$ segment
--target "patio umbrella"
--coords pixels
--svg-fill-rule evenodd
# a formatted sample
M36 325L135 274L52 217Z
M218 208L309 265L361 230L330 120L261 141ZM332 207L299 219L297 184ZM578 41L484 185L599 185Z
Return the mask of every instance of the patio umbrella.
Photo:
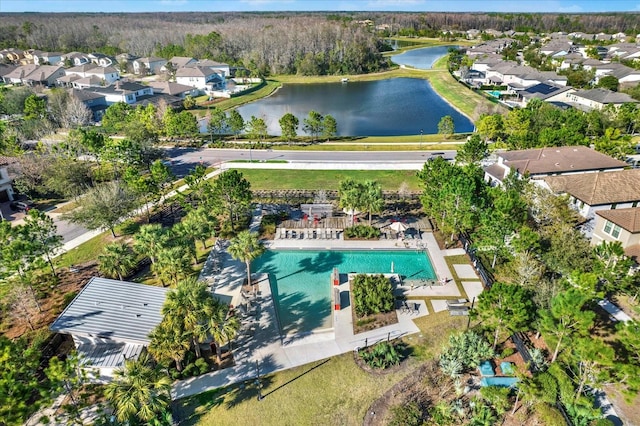
M389 228L398 233L403 232L409 228L403 223L401 222L394 222L389 225Z

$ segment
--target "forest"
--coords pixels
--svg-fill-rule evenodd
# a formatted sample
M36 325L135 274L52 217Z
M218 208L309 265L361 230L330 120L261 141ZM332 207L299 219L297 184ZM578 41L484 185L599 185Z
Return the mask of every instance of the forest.
M379 38L396 35L439 37L445 29L457 32L473 28L540 32L565 31L603 32L612 33L621 31L634 35L640 32L638 14L631 13L566 15L560 14L445 13L339 12L335 13L190 13L76 14L72 13L52 14L27 13L21 14L0 14L0 48L14 47L67 52L73 51L98 52L113 55L124 52L140 56L156 55L168 58L179 55L213 59L243 66L260 74L339 74L375 72L389 65L380 53L386 48ZM383 30L376 32L376 26L382 26Z

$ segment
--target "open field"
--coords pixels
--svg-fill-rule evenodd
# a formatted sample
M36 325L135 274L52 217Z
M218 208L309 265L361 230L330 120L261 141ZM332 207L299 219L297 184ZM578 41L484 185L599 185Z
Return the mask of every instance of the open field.
M276 170L270 169L241 169L243 176L251 183L252 190L287 190L292 189L323 190L337 190L339 182L348 177L358 180L374 180L380 183L383 190L397 190L403 182L407 183L409 190L416 191L420 190L419 181L414 171L374 170L370 171L350 170L300 170L280 169Z

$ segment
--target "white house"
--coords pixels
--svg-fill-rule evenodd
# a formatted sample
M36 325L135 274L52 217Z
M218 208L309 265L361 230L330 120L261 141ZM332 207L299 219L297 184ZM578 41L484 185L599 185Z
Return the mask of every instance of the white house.
M33 54L33 58L34 64L39 65L46 65L44 64L53 65L57 65L61 61L63 54L56 52L39 52Z
M9 81L13 84L21 84L33 86L40 85L48 87L52 87L56 85L57 79L65 75L65 71L62 67L53 65L42 65L28 64L16 68L4 77L5 81Z
M196 88L200 91L207 93L220 88L224 86L224 77L221 77L213 68L198 66L190 67L181 68L176 71L176 83Z
M143 71L148 74L157 74L161 72L161 68L168 62L165 59L156 57L145 57L136 59L132 62L134 74L141 74Z
M115 68L110 66L106 67L99 66L93 63L89 63L79 66L70 68L65 71L67 76L75 75L82 78L93 77L102 80L102 85L109 85L119 80L120 76L119 71Z
M209 68L215 71L220 76L224 79L230 75L230 68L228 64L215 61L207 59L201 60L194 64L193 63L186 65L189 67L204 67Z
M189 66L194 66L198 63L197 59L190 57L180 57L176 56L171 58L168 62L161 67L161 72L167 72L167 67L169 63L172 64L173 70L177 70L177 69Z
M595 89L579 90L571 92L565 92L565 96L566 98L564 102L579 109L589 111L595 109L601 109L607 105L613 105L618 107L625 103L639 103L627 94L618 92L614 92L603 88L593 88Z
M128 104L134 104L140 97L153 95L153 88L133 82L119 81L109 86L103 87L92 87L87 89L105 96L106 103L109 105L120 102L124 102Z
M112 378L115 369L123 367L125 360L136 359L150 342L149 334L162 320L161 308L170 289L136 283L93 277L53 323L49 328L54 332L71 335L78 353L85 362L95 381L106 382Z

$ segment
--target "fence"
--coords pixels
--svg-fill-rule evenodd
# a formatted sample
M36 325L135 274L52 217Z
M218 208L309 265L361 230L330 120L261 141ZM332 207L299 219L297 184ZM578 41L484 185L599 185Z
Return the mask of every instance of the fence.
M472 247L472 243L468 234L464 233L459 235L458 237L463 246L465 251L470 258L473 266L476 271L480 277L482 282L485 287L490 288L494 281L494 279L492 275L484 266L480 258L476 255L475 251Z

